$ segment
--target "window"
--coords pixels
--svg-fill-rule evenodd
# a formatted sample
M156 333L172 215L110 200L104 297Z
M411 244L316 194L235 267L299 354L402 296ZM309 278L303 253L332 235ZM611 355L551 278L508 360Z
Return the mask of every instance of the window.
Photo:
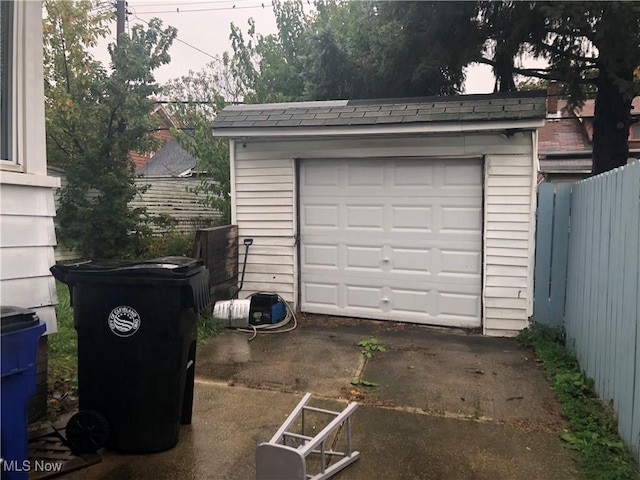
M15 163L14 160L12 140L13 136L12 129L13 110L12 105L12 89L13 43L13 26L14 14L13 16L14 5L13 1L2 0L0 3L0 160Z
M640 122L637 122L631 125L631 138L636 139L640 139Z

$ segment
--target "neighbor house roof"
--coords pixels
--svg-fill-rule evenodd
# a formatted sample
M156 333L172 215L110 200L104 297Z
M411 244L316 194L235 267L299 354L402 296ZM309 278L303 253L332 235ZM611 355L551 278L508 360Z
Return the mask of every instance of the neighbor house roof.
M539 120L544 119L546 110L546 92L515 92L505 94L475 95L367 100L359 100L237 105L225 107L218 115L213 123L214 131L223 136L232 130L293 128L312 129L331 127L363 127L405 125L416 125L428 123L458 123L492 121Z
M169 140L146 164L136 170L138 174L149 177L166 176L180 176L189 173L196 165L196 160L174 140Z
M538 145L540 152L552 153L583 151L590 151L591 147L589 140L586 134L583 130L580 120L575 117L563 117L561 118L548 118L543 127L538 132Z

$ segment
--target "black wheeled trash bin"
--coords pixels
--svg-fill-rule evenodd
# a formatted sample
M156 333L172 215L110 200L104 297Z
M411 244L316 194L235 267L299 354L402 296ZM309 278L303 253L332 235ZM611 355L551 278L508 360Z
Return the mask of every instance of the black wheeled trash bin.
M177 445L180 424L190 424L192 410L198 313L210 304L207 270L202 261L183 257L165 257L141 262L109 265L92 262L51 267L52 275L69 286L74 314L74 324L78 337L78 368L79 412L69 420L66 431L68 443L78 453L93 452L104 446L125 453L145 453L165 450Z

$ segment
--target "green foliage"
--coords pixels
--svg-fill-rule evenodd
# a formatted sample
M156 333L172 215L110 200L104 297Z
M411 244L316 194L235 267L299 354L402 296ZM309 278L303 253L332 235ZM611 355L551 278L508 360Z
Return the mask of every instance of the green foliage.
M558 81L571 104L578 106L597 91L594 130L594 171L598 173L627 163L631 99L640 93L640 79L634 72L640 64L640 5L636 2L396 2L352 2L320 0L315 3L316 11L305 14L302 0L274 1L278 33L265 36L257 34L254 20L250 18L246 32L233 24L231 36L234 55L231 61L231 72L239 84L242 97L246 103L336 99L379 98L456 94L462 91L465 67L475 62L490 64L496 77L496 91L517 90L516 75ZM547 60L549 68L522 68L522 62L527 56Z
M188 234L183 234L175 229L171 229L162 235L156 235L145 238L141 257L148 258L155 258L169 256L182 256L191 257L193 254L193 248L195 236L195 232Z
M214 317L212 313L204 313L200 315L198 325L198 331L197 335L199 344L203 343L207 339L211 337L215 336L221 333L225 328L221 322Z
M282 102L304 100L304 84L303 75L305 58L309 50L309 43L305 34L308 18L303 9L303 2L299 0L286 1L274 0L273 7L278 28L278 33L265 36L256 33L254 20L249 18L246 36L238 26L232 24L230 36L234 53L232 60L232 73L242 87L243 99L247 103Z
M58 298L58 304L55 308L56 312L58 332L48 336L48 363L47 382L50 393L48 403L49 416L53 418L64 412L65 406L62 399L70 395L76 395L78 386L77 351L77 336L73 321L73 311L70 305L70 296L68 287L60 282L56 281L56 287Z
M593 380L585 376L581 371L575 354L564 347L565 335L562 329L552 328L537 324L521 332L519 339L523 345L534 349L536 355L543 364L548 378L561 404L561 412L568 423L570 432L561 435L567 446L580 452L582 459L582 468L586 478L591 480L638 480L639 476L638 468L630 452L621 440L617 432L617 426L612 409L602 404L595 394Z
M593 137L593 172L597 174L626 164L628 156L628 134L632 119L630 114L632 98L640 93L640 79L634 77L634 71L640 64L640 5L636 2L613 1L609 2L480 2L480 30L488 42L481 61L492 66L497 79L497 86L500 91L515 90L514 73L542 79L554 79L561 83L571 105L579 106L596 91L596 101ZM547 68L522 68L516 66L525 53L549 62Z
M372 338L360 340L357 345L361 347L361 353L367 357L367 358L371 358L374 352L382 352L386 351L386 347L379 343L379 340L375 337L370 337Z
M159 91L152 72L170 60L168 50L177 32L171 27L164 29L159 19L152 19L146 31L141 25L132 26L131 36L121 35L118 45L109 45L112 71L108 72L87 50L107 33L106 24L110 16L96 13L94 1L73 2L49 0L45 2L46 16L44 23L44 52L47 135L47 152L50 163L63 167L68 183L61 189L58 216L58 237L63 244L74 247L85 257L107 259L135 255L141 238L150 232L144 225L149 220L144 209L129 209L128 204L138 192L135 182L134 166L129 157L129 151L149 151L154 145L150 134L153 124L150 114L154 106L151 96Z
M350 383L355 386L357 386L374 387L379 386L379 383L366 380L361 377L354 377L351 381Z
M472 2L342 2L320 1L316 3L317 12L305 14L300 0L287 2L274 1L274 8L279 33L266 36L256 34L254 21L250 19L246 35L236 26L232 24L233 72L241 84L246 102L275 102L311 99L398 97L460 93L464 79L464 67L478 57L483 42L475 30L477 8Z
M170 100L177 100L168 105L169 110L178 122L179 127L173 128L171 133L185 150L197 160L197 170L207 173L198 186L189 188L190 192L202 195L201 203L221 213L223 224L229 224L231 219L229 155L229 143L227 138L214 137L211 125L216 115L225 105L227 101L238 101L241 93L241 88L237 80L232 76L230 60L226 53L198 72L190 71L188 75L174 79L163 87L162 94Z

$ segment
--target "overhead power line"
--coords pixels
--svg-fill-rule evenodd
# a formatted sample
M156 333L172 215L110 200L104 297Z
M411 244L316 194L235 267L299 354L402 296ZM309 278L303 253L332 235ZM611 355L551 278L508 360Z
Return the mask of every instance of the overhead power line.
M180 39L176 36L175 40L201 53L215 60L218 58L215 56L203 50ZM141 18L136 14L132 15L137 19L148 25L149 25L149 22Z
M153 7L166 7L176 5L177 7L185 5L195 5L212 4L235 3L246 3L252 0L207 0L208 1L178 2L180 3L173 2L173 5L170 1L158 3L146 3L137 6L140 8Z
M152 15L153 14L170 14L189 13L196 12L233 10L250 9L257 9L270 7L273 5L269 3L262 3L261 5L247 6L238 5L234 5L231 7L215 7L211 8L191 9L182 9L178 6L173 10L149 11L150 12L138 12L138 14Z

